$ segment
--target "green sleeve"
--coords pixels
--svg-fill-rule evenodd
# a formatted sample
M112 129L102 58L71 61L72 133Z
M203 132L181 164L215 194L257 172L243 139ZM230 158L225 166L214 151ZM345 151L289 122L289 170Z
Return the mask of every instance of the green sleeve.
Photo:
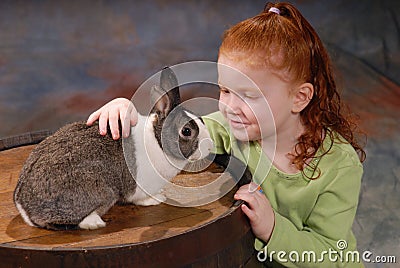
M268 253L268 259L274 250L273 259L277 262L289 267L363 267L360 256L360 262L346 263L346 250L351 251L356 251L356 242L351 229L355 217L362 175L362 165L353 165L330 171L330 177L332 178L320 193L313 209L305 223L302 229L298 229L292 222L275 211L275 226L271 237L266 246L261 240L256 239L255 244L256 249ZM329 250L340 252L337 246L338 240L344 240L348 243L347 248L342 250L343 262L339 261L341 256L337 255L338 261L334 262L330 261L329 254ZM292 254L292 259L296 259L296 253L290 253L294 251L298 252L300 262L291 262L288 254ZM311 251L315 253L315 260L311 257L311 262L302 260L303 254L305 260L309 260L307 254ZM286 252L285 258L277 258L280 251ZM348 259L352 260L349 252ZM326 254L322 253L326 250Z

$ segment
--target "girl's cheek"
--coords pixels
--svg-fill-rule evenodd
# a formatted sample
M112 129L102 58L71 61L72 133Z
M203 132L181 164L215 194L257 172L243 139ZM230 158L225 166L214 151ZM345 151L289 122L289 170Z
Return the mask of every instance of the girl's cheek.
M246 105L243 105L243 111L246 116L247 119L254 123L260 123L257 119L259 118L257 108L255 108L248 104L244 104Z
M219 111L223 114L225 115L228 107L229 107L228 101L230 101L225 97L223 97L223 94L220 94L219 102L218 103Z
M262 122L266 122L270 121L272 117L272 113L268 103L265 102L265 103L253 105L252 114L253 112L253 118L255 118L259 121Z
M225 115L225 109L226 105L223 101L222 102L220 98L218 105L219 111L223 114Z

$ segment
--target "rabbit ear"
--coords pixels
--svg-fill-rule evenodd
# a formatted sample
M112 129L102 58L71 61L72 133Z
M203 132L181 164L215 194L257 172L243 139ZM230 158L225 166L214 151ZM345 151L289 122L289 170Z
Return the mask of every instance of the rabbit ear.
M160 87L156 85L154 85L151 90L151 95L152 103L155 103L152 112L156 112L164 116L168 115L168 114L172 109L172 103L167 93Z
M178 82L177 78L175 74L172 70L172 69L168 67L164 67L162 71L161 72L160 83L160 87L167 93L169 97L172 102L172 108L180 104L180 96Z
M177 78L173 71L169 67L165 67L161 72L160 82L160 86L154 85L151 92L152 103L155 103L154 110L159 112L165 116L175 107L180 104L180 96Z

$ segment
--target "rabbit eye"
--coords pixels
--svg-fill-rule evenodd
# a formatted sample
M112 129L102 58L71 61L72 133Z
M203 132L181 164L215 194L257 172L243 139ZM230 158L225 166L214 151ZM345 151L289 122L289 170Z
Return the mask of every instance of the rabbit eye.
M192 132L190 128L184 127L181 131L182 135L186 137L187 137L191 136Z

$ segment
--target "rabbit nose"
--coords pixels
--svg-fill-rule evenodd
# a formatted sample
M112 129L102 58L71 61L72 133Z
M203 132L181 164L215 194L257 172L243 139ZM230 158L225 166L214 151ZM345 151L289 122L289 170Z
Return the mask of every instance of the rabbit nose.
M194 154L189 157L189 159L190 161L203 159L207 157L210 153L214 145L213 141L208 137L202 138L204 139L199 140L197 149Z
M207 137L208 138L204 138L199 141L199 145L198 145L200 153L200 159L205 158L211 151L214 145L214 144L211 138Z

